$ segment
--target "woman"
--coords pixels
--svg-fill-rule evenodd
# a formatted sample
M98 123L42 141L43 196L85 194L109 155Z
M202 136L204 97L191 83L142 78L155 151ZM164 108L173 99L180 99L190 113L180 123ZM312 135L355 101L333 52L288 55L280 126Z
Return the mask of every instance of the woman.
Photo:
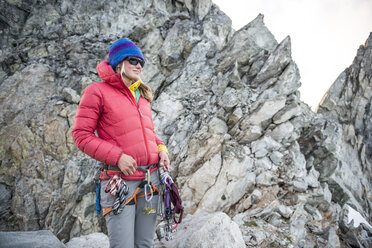
M77 111L72 134L75 143L80 150L97 160L102 162L107 166L101 175L101 206L104 212L111 247L152 247L155 230L156 214L154 210L158 203L159 197L156 193L156 188L160 188L158 166L168 169L169 163L166 146L157 136L154 131L154 125L152 119L150 103L153 97L150 87L143 83L140 78L145 62L144 56L139 48L129 39L124 38L116 41L109 48L109 60L101 62L97 67L97 71L103 82L92 83L84 91ZM145 175L149 176L151 183L143 185ZM119 191L124 193L125 201L118 197ZM147 194L143 197L137 197L144 194L145 189ZM123 187L127 190L120 191Z

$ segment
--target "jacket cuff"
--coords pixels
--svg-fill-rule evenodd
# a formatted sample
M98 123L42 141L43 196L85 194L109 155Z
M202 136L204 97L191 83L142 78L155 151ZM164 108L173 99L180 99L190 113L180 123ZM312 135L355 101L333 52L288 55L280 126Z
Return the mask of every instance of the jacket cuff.
M158 152L165 151L166 151L166 152L169 157L169 154L166 146L162 144L159 144L158 147Z

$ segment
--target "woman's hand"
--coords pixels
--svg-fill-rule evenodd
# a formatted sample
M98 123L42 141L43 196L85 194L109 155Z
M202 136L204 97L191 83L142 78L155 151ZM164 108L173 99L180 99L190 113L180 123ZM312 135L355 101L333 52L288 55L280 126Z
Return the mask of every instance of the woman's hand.
M164 169L168 171L169 169L170 162L166 151L160 151L159 154L159 166L164 168Z
M137 164L135 160L130 156L123 153L120 158L118 164L119 169L120 169L125 176L128 176L134 174L137 168Z

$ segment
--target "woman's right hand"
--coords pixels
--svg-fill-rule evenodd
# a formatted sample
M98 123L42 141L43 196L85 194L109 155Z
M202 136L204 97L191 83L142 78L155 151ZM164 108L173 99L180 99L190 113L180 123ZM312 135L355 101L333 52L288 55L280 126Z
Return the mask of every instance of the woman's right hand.
M130 156L125 154L122 154L119 160L118 165L119 168L125 176L128 176L134 174L137 168L137 164L135 160Z

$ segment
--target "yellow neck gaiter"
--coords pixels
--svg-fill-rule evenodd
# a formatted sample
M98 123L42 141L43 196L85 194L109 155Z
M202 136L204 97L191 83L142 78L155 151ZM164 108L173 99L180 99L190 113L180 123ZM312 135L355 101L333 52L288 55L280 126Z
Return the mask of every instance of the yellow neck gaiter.
M136 99L137 103L140 95L139 87L141 83L141 81L139 80L137 81L128 87L131 92L133 96Z

